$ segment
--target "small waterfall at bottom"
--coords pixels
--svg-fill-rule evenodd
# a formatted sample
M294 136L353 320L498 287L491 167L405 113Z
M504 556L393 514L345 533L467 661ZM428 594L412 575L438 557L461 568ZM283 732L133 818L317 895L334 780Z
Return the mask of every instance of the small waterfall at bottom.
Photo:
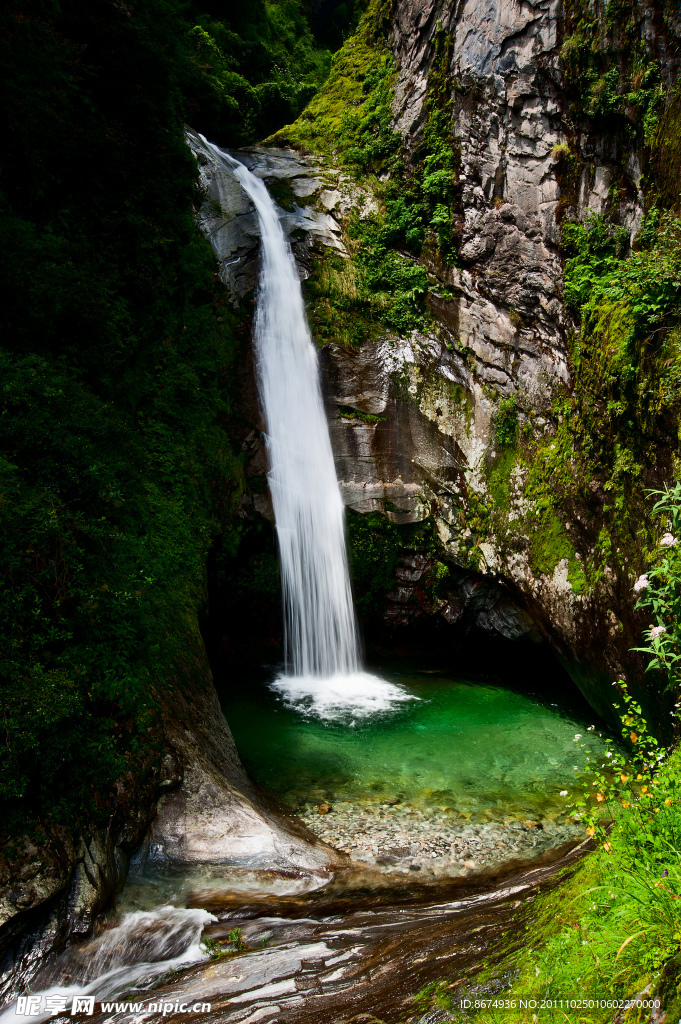
M389 708L396 702L413 699L403 689L362 671L350 583L344 533L344 508L337 479L320 385L317 353L309 331L297 268L274 203L263 182L229 154L200 138L214 158L231 169L256 207L262 238L261 268L254 331L259 392L267 423L266 443L270 469L268 474L280 554L286 637L286 673L273 684L286 701L325 718L346 714L367 715Z
M218 919L203 909L189 909L164 906L151 911L139 911L126 914L113 927L107 927L85 943L70 947L36 976L32 981L34 1007L23 1006L17 1000L0 1014L2 1024L18 1024L29 1019L35 1024L40 1024L51 1017L77 1011L78 1003L74 1008L74 1000L85 999L100 1001L150 990L171 972L207 959L209 954L201 946L201 936L206 925ZM87 1005L80 1007L85 1014L94 1012Z

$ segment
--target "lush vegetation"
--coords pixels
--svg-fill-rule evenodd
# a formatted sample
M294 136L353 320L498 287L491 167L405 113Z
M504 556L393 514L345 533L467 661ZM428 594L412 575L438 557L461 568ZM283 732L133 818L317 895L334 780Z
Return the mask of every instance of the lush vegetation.
M576 820L584 820L595 850L576 867L565 869L563 883L537 899L522 917L523 941L509 954L497 956L468 984L446 978L424 989L415 999L417 1009L436 1007L452 1011L452 1020L473 1019L480 1021L612 1021L614 1014L613 1001L658 999L669 1020L681 1015L681 753L676 749L669 755L650 732L640 704L630 695L624 680L613 681L613 708L620 722L623 747L607 740L605 758L592 761L563 795ZM638 579L635 588L641 606L652 611L655 622L648 628L643 651L651 668L666 668L669 687L677 701L681 691L681 675L678 616L681 573L675 530L681 523L681 487L659 494L655 507L662 535L649 572ZM629 1010L626 1020L647 1020L651 1012L645 1003ZM589 751L589 735L575 734L575 743ZM670 714L677 723L679 702Z
M346 228L351 260L321 259L306 287L317 338L353 345L386 329L403 334L431 323L425 300L431 283L419 257L425 254L449 264L457 260L454 227L457 187L457 147L453 136L451 60L451 39L442 29L437 33L426 102L426 121L418 147L406 161L401 136L394 130L391 106L395 68L386 39L388 7L374 0L360 23L359 29L334 57L328 82L295 123L274 134L273 141L307 148L326 155L364 189L369 208L353 210Z
M185 120L221 143L248 143L292 120L275 138L323 152L377 202L355 210L346 224L350 259L325 258L314 265L306 285L316 337L354 345L387 329L402 334L430 325L427 301L437 270L456 264L457 150L452 130L451 38L437 31L422 134L407 156L390 112L395 69L385 39L389 7L376 1L334 59L330 53L360 16L360 3L307 8L303 0L242 0L228 5L160 0L127 3L33 0L4 7L0 37L5 153L0 163L2 330L0 357L0 545L2 549L0 679L3 720L0 785L5 832L108 820L117 779L134 772L138 788L153 777L163 749L161 707L173 686L201 685L203 653L198 629L209 557L217 579L243 604L278 592L277 562L261 536L241 544L242 521L233 515L245 485L241 456L233 448L233 367L248 329L248 308L233 310L215 276L212 252L193 227L196 169L182 139ZM617 217L617 181L607 213L586 223L571 221L564 203L565 298L573 320L568 337L574 388L555 397L555 436L537 439L517 398L498 402L486 495L468 494L462 557L476 567L482 539L494 532L502 545L528 535L531 568L549 575L563 559L574 591L597 587L614 568L624 580L639 578L640 610L651 613L644 651L654 671L675 689L680 655L679 489L660 499L661 530L649 519L646 490L674 473L681 380L681 222L661 202L678 175L679 99L663 108L659 69L638 44L618 64L601 46L598 19L582 0L568 5L563 59L575 117L647 149L652 171L664 164L659 201L648 180L648 216L632 250ZM597 851L559 891L541 898L540 929L521 954L484 980L489 991L501 991L511 970L516 993L633 995L651 981L675 1011L681 947L678 803L681 769L677 754L659 769L657 747L647 737L644 707L615 679L614 703L632 750L628 763L599 765L598 790L587 799L575 784L575 814L589 814ZM397 528L381 517L350 515L349 533L360 611L366 614L390 586L404 544L434 553L429 527ZM531 519L512 518L511 477L523 472ZM567 197L582 167L572 140L561 158ZM615 52L623 53L639 29L627 20ZM449 980L420 998L447 1005ZM659 548L660 530L675 541Z
M228 4L218 1L204 4L193 3L184 14L185 20L191 17L192 25L186 27L186 43L190 69L185 89L187 117L194 128L209 134L215 141L233 145L260 139L299 113L316 92L328 73L331 55L327 49L320 47L311 30L304 4L296 0L232 0ZM339 3L335 11L342 30L350 26L353 11L343 13Z
M234 311L215 275L213 252L194 227L196 167L183 139L185 121L226 144L250 142L300 111L327 73L331 54L314 38L303 2L288 0L198 4L169 0L128 3L32 0L3 6L0 31L3 156L0 162L0 336L0 547L2 551L0 673L3 730L0 748L0 794L4 832L110 819L116 779L134 771L139 792L153 776L162 749L161 708L171 685L202 685L204 658L197 620L205 601L207 557L225 565L239 544L241 522L231 515L244 487L241 458L232 451L233 362L248 331L248 310ZM346 32L358 12L338 4L336 32Z
M571 106L571 114L579 118L587 117L596 131L606 134L617 134L629 140L652 144L657 133L659 116L665 100L660 63L651 52L642 28L643 10L629 0L614 0L598 8L582 0L568 0L565 6L566 27L561 54ZM672 7L662 3L659 14L665 19L673 15Z
M581 222L564 221L562 229L565 258L565 300L574 322L568 336L573 388L556 394L553 409L555 432L551 437L535 437L531 417L522 431L517 424L523 397L499 402L496 417L497 452L489 458L487 493L468 498L472 535L467 542L472 565L478 555L477 541L492 529L502 546L513 547L519 534L529 536L531 565L536 574L552 573L561 560L568 559L568 579L577 593L596 588L616 565L626 580L634 577L656 545L645 491L671 475L681 397L681 360L678 348L681 319L681 235L678 217L652 207L631 251L627 233L604 215ZM519 509L512 504L510 483L513 472L523 474L523 495L533 504Z

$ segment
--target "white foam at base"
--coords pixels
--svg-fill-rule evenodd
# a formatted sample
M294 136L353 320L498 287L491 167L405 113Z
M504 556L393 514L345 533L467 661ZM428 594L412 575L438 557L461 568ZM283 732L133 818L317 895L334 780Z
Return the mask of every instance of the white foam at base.
M339 674L329 677L280 675L269 686L278 693L286 705L304 714L326 720L372 717L379 713L394 710L399 704L421 699L409 693L405 688L367 673L361 672L353 674Z

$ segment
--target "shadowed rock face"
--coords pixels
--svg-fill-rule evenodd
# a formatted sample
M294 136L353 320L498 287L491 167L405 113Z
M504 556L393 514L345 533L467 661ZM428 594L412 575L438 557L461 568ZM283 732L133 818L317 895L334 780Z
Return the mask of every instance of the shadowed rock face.
M30 842L0 879L0 999L8 1000L24 990L46 959L73 938L87 935L109 898L125 880L130 860L138 868L178 869L193 865L222 865L265 874L282 869L302 881L322 879L348 862L346 857L319 840L296 819L277 810L253 786L241 765L229 727L222 714L203 649L187 654L185 680L163 696L164 734L166 753L157 783L141 794L131 778L119 786L120 813L107 829L96 830L76 850L62 839L60 857Z
M459 367L438 339L415 334L408 342L388 337L366 343L358 349L350 350L331 345L328 352L327 375L331 437L342 494L346 505L359 512L382 512L394 523L420 522L431 514L431 505L437 494L460 488L465 457L455 438L447 435L413 403L396 395L395 377L403 371L405 364L424 365L440 376L443 381L466 379L465 367ZM369 414L369 420L362 420L362 414Z

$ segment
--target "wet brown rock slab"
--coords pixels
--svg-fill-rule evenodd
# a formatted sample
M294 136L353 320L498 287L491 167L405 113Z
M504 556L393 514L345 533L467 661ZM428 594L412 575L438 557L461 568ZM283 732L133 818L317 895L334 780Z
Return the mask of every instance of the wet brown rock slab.
M391 1024L408 1016L412 995L426 984L444 976L463 982L505 949L522 928L524 914L539 891L556 883L559 870L575 863L582 849L576 848L556 862L481 883L402 884L401 897L383 875L383 893L365 882L365 892L356 879L354 896L346 878L343 891L333 892L333 887L288 899L287 912L282 904L263 906L258 916L240 915L238 906L212 908L220 920L207 931L218 940L239 926L250 950L196 967L145 997L162 1003L199 1001L212 1003L208 1020L228 1024L341 1024L365 1013ZM145 1021L186 1020L186 1015L150 1011L141 1016ZM107 1020L123 1020L125 1015L115 1014Z

